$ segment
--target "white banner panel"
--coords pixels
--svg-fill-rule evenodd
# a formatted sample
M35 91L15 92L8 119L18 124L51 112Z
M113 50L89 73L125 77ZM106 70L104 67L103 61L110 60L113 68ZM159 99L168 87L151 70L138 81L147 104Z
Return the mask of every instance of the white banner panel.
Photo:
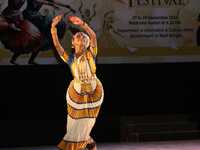
M49 19L58 14L68 12L64 20L66 27L67 25L67 15L77 15L87 22L95 31L97 35L98 41L99 58L98 63L111 63L158 62L171 62L200 61L200 51L199 47L200 43L200 1L196 0L54 0L54 2L49 3L44 3L41 5L39 10L34 12L37 15L45 19L40 21L40 22L48 27L48 17ZM47 50L41 50L34 60L40 64L53 64L57 63L53 52L51 46L47 46ZM9 50L6 46L5 42L1 42L0 55L0 64L10 64L10 60L15 51L16 50ZM61 39L61 42L66 51L70 52L71 44L71 35L67 29ZM17 16L21 13L23 17L25 11L30 7L30 0L12 0L17 2L24 1L21 5L22 5L19 10L11 13ZM16 61L20 64L26 64L30 57L32 51L30 52L19 56ZM34 19L25 17L25 19L32 23L37 29L41 29L40 25L35 24ZM7 1L2 0L0 4L1 8L1 12L3 12L7 6ZM65 6L66 4L76 11L75 14ZM11 22L17 25L15 18L11 16ZM0 32L4 32L3 27L0 25ZM4 41L5 37L1 37L0 41ZM35 4L39 3L35 0L32 0ZM7 17L6 14L0 17ZM56 3L55 7L51 6ZM1 22L6 21L1 19ZM12 38L9 39L12 43Z

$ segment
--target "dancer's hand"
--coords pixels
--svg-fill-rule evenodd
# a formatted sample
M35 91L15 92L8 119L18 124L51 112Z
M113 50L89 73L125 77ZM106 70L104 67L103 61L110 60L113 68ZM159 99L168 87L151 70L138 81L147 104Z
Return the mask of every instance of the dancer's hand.
M68 17L69 21L71 21L73 24L78 25L83 25L84 24L84 20L83 22L79 17L75 16L70 16Z
M58 23L59 21L60 23L61 18L62 20L63 15L59 15L55 17L54 17L52 21L52 26L56 26Z

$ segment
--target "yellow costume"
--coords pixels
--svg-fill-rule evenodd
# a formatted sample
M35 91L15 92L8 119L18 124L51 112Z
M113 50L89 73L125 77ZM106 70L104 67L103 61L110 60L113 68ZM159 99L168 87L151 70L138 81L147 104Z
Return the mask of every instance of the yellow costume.
M58 148L62 150L75 150L84 149L91 140L90 133L94 125L100 109L100 107L103 101L104 94L103 87L101 83L96 76L96 67L94 58L91 52L88 50L77 58L74 56L70 56L68 63L69 64L74 78L71 82L68 88L66 96L68 116L67 117L67 130L65 135L62 141L58 144Z
M58 148L62 150L80 150L86 148L92 149L96 149L93 139L90 137L90 133L94 125L100 109L100 107L103 101L104 95L103 86L99 80L96 76L96 68L95 59L97 54L96 41L96 35L89 26L77 17L70 17L70 19L73 23L78 24L88 33L90 37L82 32L77 33L72 41L72 45L78 47L75 47L75 51L73 55L68 55L59 42L56 26L63 16L61 15L54 18L52 23L51 32L54 44L57 51L60 56L63 60L65 62L70 66L72 74L74 78L71 82L67 90L66 98L67 102L67 113L68 111L67 120L67 130L65 135L62 141L58 144Z

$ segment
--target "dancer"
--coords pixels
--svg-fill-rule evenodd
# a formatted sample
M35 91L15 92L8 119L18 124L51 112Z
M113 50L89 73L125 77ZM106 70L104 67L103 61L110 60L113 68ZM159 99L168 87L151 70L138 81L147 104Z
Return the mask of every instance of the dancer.
M30 59L30 63L32 64L36 64L36 62L34 62L35 59L38 55L40 51L45 51L52 50L53 44L51 36L51 34L49 31L51 27L52 20L54 16L53 16L55 12L54 10L52 14L43 15L40 11L40 10L44 5L51 6L56 9L58 9L61 7L63 7L69 9L71 13L72 12L75 13L75 11L71 6L62 4L57 2L54 0L27 0L27 6L23 13L24 18L28 20L36 26L39 30L43 36L43 40L41 45L40 46L37 51L35 51ZM57 26L58 30L58 36L60 40L64 37L68 24L66 24L62 19Z
M13 54L12 58L10 59L10 63L15 64L17 65L16 61L19 56L23 54L25 54L32 53L30 58L29 60L29 64L33 64L31 60L39 48L39 45L41 45L43 40L43 37L41 33L35 25L34 25L29 21L23 17L23 14L22 9L25 4L25 0L8 0L8 6L3 10L1 15L0 18L0 32L1 32L0 36L0 40L5 47L6 49L10 50Z
M80 150L86 148L90 150L96 150L96 146L95 142L90 135L90 133L94 125L100 109L104 96L103 87L100 81L96 75L96 67L95 60L97 53L97 44L96 35L92 29L83 21L79 18L75 16L71 16L68 18L71 23L78 26L86 32L78 32L72 36L72 47L74 50L72 54L68 55L59 42L57 35L57 31L56 26L62 18L62 14L54 18L52 23L51 32L53 39L53 41L58 53L64 62L65 62L70 66L72 74L74 78L71 82L68 88L66 96L67 102L67 108L68 112L67 121L67 131L62 141L58 144L58 148L62 150Z

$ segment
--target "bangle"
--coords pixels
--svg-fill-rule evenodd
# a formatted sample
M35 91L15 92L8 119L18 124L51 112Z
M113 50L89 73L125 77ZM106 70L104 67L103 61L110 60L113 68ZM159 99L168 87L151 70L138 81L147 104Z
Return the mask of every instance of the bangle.
M53 34L57 34L57 30L53 30L55 29L51 30L52 35Z

